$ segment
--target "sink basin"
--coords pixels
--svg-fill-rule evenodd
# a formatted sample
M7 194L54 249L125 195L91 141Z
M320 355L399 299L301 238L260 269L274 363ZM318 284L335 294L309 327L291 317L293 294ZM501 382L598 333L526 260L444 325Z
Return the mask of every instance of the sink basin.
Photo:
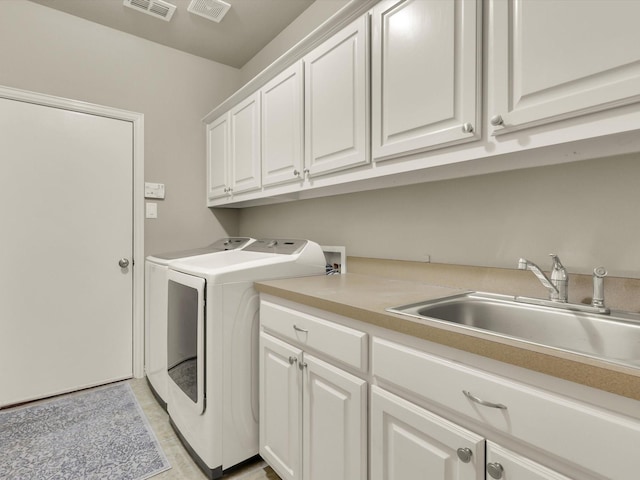
M390 312L457 325L463 328L520 340L534 344L580 354L619 364L640 368L640 316L621 312L613 312L609 314L586 313L545 306L527 304L517 300L519 297L473 292L464 294L387 309Z

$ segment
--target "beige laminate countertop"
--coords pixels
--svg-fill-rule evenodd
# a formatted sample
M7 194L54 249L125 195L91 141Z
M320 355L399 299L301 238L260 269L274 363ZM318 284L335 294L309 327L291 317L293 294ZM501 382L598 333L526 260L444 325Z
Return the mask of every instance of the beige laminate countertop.
M472 331L426 319L415 319L387 312L386 308L452 295L464 290L437 286L416 282L383 278L357 274L318 276L257 282L256 287L259 292L272 295L402 333L504 362L634 399L640 401L640 370L520 341Z

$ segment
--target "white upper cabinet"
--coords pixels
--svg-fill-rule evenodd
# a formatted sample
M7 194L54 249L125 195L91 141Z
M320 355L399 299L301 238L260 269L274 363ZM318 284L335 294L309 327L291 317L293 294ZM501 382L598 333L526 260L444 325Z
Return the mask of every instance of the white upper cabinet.
M261 187L261 163L260 92L256 92L233 108L230 112L231 132L231 153L230 157L232 177L232 194L253 190Z
M284 71L272 80L261 89L262 127L262 182L264 186L299 181L303 178L303 123L304 119L303 96L303 66L301 60Z
M480 60L481 46L480 35L481 3L473 0L430 1L418 0L387 0L375 6L372 16L372 137L374 159L379 160L410 152L432 149L446 145L477 139L480 133Z
M368 163L368 124L368 16L363 16L318 47L304 58L305 78L305 157L307 172L310 177Z
M207 169L207 197L209 201L228 194L229 183L230 151L229 147L230 143L230 126L229 115L225 114L206 126Z
M489 68L490 101L488 107L491 133L497 134L534 126L640 101L640 29L637 24L640 17L640 2L633 0L595 0L585 1L495 0L490 3Z

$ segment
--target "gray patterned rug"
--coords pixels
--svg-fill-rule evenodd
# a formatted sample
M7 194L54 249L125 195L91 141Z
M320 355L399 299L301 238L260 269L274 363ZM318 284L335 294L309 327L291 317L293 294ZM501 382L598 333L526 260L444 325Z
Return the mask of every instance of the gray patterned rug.
M74 480L140 480L145 479L171 468L155 436L130 387L126 382L75 394L71 394L38 404L12 408L0 412L0 480L43 480L47 479Z

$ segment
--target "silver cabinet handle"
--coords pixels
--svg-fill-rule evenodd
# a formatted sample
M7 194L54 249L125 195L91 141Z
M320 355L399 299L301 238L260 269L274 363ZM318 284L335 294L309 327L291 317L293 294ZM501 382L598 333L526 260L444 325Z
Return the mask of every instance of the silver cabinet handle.
M298 364L299 368L301 371L305 368L309 366L308 365L306 362L302 362Z
M494 115L490 120L491 125L494 126L500 126L504 125L504 121L501 115Z
M504 470L503 466L499 463L495 462L497 463L491 463L487 464L487 468L486 469L490 476L495 479L498 480L502 478Z
M471 449L467 448L458 448L457 451L457 455L460 460L464 463L469 463L471 460L473 453Z
M474 129L473 125L472 124L467 122L462 125L462 129L463 133L473 133Z
M299 172L296 168L293 172L293 175L296 176L300 176L300 170Z
M304 333L308 333L309 331L309 330L299 327L298 326L294 324L293 326L294 330L300 332Z
M310 173L310 169L309 168L305 168L304 170L303 168L303 172L304 174L308 174Z
M291 365L292 365L297 362L297 357L293 356L290 356L288 359L288 360L290 364Z
M129 265L129 260L126 258L121 258L118 263L121 268L127 268Z
M469 392L465 390L462 390L463 394L472 401L486 407L506 410L508 407L502 404L490 402L483 400L475 396Z

